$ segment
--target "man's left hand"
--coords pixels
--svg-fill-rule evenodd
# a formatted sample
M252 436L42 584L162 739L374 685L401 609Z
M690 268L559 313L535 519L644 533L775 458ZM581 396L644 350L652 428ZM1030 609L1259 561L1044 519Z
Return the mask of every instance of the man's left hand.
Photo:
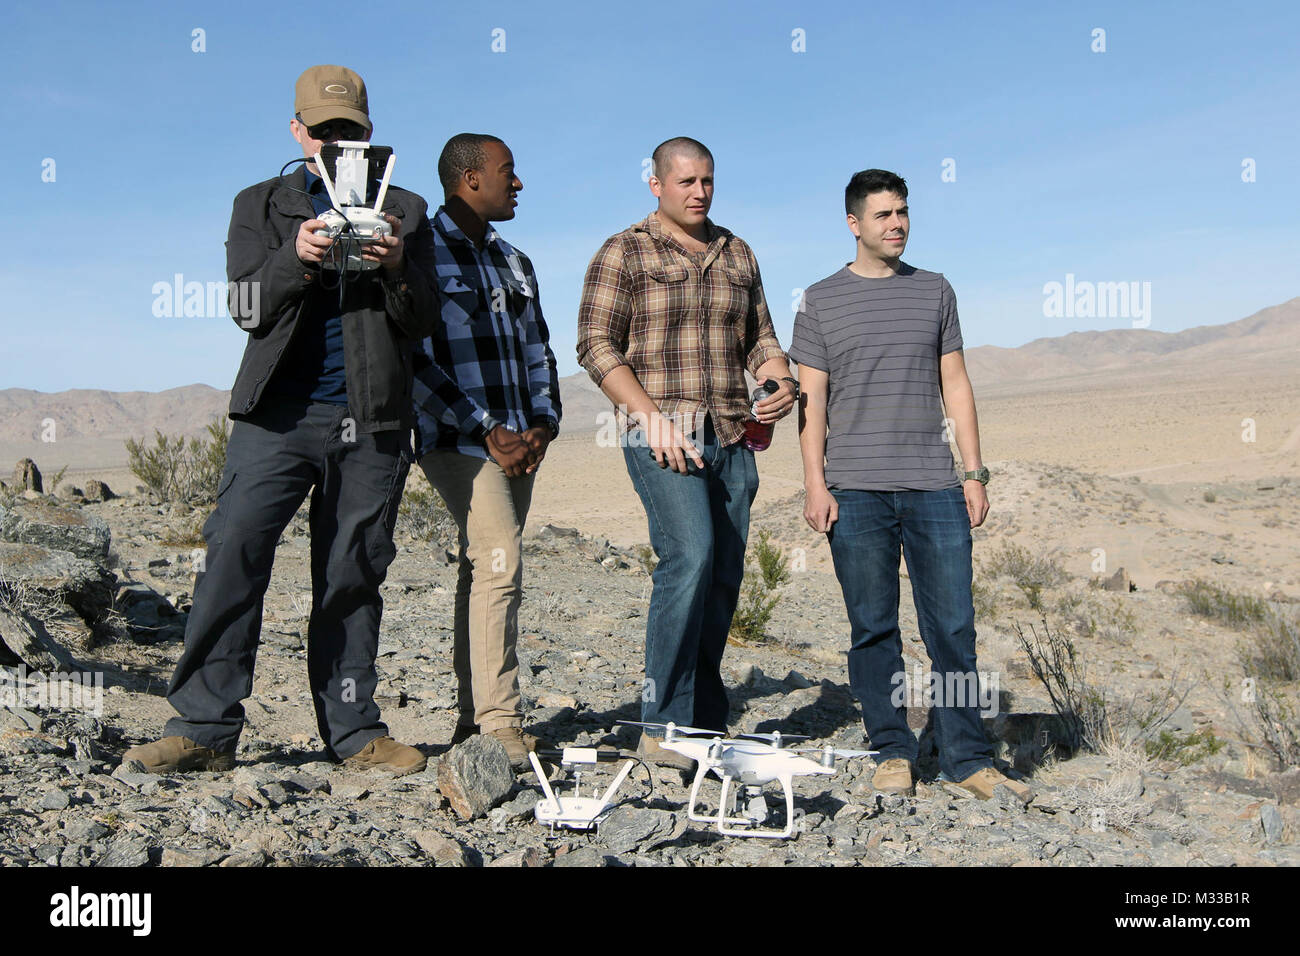
M367 244L363 248L361 257L367 260L379 262L384 271L393 277L402 271L404 256L404 241L399 232L401 220L390 214L383 215L392 228L392 235Z
M985 486L978 480L971 479L963 482L963 491L971 527L975 528L980 526L984 521L989 509L989 504Z
M756 409L759 421L765 423L773 423L787 416L797 403L793 387L789 381L778 380L779 390L757 404ZM765 378L759 381L760 385L773 379Z
M551 433L549 427L535 426L524 431L521 436L524 442L529 445L531 452L527 460L528 464L524 472L530 474L535 472L544 458L551 439Z

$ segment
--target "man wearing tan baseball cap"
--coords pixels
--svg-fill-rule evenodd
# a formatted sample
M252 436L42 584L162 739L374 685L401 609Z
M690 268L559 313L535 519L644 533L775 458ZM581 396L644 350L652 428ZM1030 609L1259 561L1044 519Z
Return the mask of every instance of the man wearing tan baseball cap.
M366 87L360 76L350 69L340 66L321 65L308 68L297 80L295 92L295 117L309 128L330 120L339 119L353 121L371 132L372 124L369 117Z
M378 268L341 274L321 266L334 241L315 234L332 203L312 162L302 168L251 187L236 196L226 245L231 317L248 336L243 360L231 392L230 417L234 420L215 507L203 530L208 549L196 579L182 654L167 694L178 715L168 722L163 739L130 749L123 756L154 772L231 769L244 721L243 699L251 693L265 597L278 540L310 492L312 599L306 638L309 680L319 733L329 756L357 769L377 768L405 774L425 767L424 754L391 738L375 700L378 678L375 664L382 606L379 590L394 555L393 526L412 459L412 355L441 319L431 280L433 239L424 198L390 185L383 208L393 234L362 248ZM290 132L309 162L326 142L368 140L372 131L365 85L355 72L340 66L312 66L299 77Z

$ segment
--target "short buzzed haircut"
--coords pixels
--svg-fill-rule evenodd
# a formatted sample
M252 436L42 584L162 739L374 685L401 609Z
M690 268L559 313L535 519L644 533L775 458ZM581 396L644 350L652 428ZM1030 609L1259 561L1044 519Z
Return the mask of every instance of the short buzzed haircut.
M712 166L714 160L712 154L702 143L690 137L675 137L660 144L654 151L652 155L653 175L662 180L666 177L670 170L674 159L679 156L686 156L692 159L707 159Z
M880 169L868 169L854 173L845 190L845 203L846 213L860 218L867 195L879 192L892 192L905 199L909 196L905 180L893 172Z
M482 169L486 161L484 144L490 142L505 144L499 137L490 134L472 133L460 133L450 138L445 145L438 160L438 176L445 192L449 194L455 191L465 171Z

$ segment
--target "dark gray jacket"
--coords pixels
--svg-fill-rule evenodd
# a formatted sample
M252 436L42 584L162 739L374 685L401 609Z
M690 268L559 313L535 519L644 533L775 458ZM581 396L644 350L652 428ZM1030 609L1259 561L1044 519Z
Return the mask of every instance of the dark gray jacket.
M343 319L345 379L350 411L360 432L410 428L414 421L411 393L413 352L440 320L438 299L432 285L433 240L424 198L391 185L382 211L398 217L406 254L404 272L396 279L381 278L380 272L351 275ZM230 417L246 417L256 408L297 328L307 297L322 280L322 270L299 260L294 247L300 223L316 217L305 190L305 175L301 167L282 179L274 178L241 191L235 199L226 247L230 315L250 335L231 394ZM325 282L337 282L337 272L324 271Z

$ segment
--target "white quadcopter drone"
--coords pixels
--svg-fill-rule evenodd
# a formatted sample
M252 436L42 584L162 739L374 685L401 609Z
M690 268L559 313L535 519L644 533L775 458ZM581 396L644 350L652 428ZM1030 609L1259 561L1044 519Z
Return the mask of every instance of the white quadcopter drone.
M558 757L562 767L574 775L574 791L572 796L556 796L536 752L530 751L528 756L545 795L534 807L534 817L538 822L555 829L589 830L597 828L614 808L610 802L638 759L627 759L603 794L584 797L580 793L582 768L589 765L594 767L597 763L616 761L622 757L618 751L607 748L564 747L562 751L545 751L543 755L553 759Z
M782 742L809 739L803 736L774 733L740 735L733 740L713 731L667 724L621 721L625 724L664 732L659 746L682 754L697 762L697 767L688 804L688 818L694 822L716 823L719 832L729 836L786 839L794 835L796 822L792 781L798 775L834 775L837 761L876 755L879 751L847 750L831 746L782 749ZM774 781L780 781L785 797L785 825L783 829L762 826L770 814L761 788ZM717 813L701 814L696 809L702 784L710 772L723 782ZM742 815L737 815L732 806L735 796L731 789L733 782L745 787L745 807ZM820 755L816 760L806 754Z

